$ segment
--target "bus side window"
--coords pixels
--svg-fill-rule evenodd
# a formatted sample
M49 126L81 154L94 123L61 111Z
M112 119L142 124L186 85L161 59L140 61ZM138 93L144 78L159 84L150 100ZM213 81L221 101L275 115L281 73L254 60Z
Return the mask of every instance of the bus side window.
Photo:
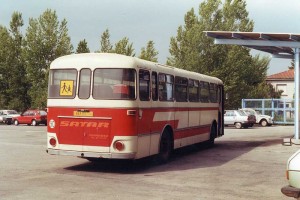
M195 80L189 79L189 92L188 90L189 97L189 101L192 102L198 102L199 100L198 95L199 97L199 88L198 90L199 86L199 81Z
M152 89L151 87L152 91L152 99L153 101L157 101L158 99L158 93L157 78L157 74L156 72L152 72Z
M210 102L209 101L209 83L207 82L201 81L200 84L200 101L206 103Z
M217 96L217 85L212 83L210 83L210 101L213 103L217 103L217 99L218 101Z
M175 79L175 98L177 102L187 102L187 93L188 79L186 78L176 76Z
M162 101L174 101L173 94L174 76L166 74L159 74L159 100Z
M140 70L139 73L139 96L141 101L149 101L150 99L150 75L149 71L145 70Z
M90 97L91 80L91 70L89 69L83 69L80 71L79 84L79 90L78 97L81 99L86 99Z

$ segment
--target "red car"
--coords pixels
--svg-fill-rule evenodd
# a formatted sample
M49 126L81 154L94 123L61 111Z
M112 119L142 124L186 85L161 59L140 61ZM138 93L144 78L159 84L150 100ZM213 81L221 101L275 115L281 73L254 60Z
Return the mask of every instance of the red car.
M47 125L47 112L43 110L28 110L24 112L19 116L17 117L13 117L13 122L15 125L24 124L36 126L40 124L44 124Z

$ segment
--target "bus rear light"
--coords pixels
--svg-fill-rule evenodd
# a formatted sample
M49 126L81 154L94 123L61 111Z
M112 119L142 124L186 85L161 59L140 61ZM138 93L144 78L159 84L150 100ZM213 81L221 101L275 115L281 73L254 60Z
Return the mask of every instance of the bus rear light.
M54 147L56 146L56 142L57 143L55 138L51 138L49 141L50 145Z
M125 147L124 143L120 141L116 141L114 144L114 148L119 151L123 151L125 148Z

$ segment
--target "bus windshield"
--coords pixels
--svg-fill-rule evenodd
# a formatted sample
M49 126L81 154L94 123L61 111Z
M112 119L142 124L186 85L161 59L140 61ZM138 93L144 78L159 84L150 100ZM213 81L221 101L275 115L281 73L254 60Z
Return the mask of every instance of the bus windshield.
M123 99L127 100L136 98L136 71L133 69L113 69L99 68L94 70L93 76L92 91L92 97L95 99ZM78 84L77 81L77 70L73 69L54 69L50 71L49 79L49 83L48 98L64 98L71 99L75 98L77 89L77 85L79 85L79 98L85 99L89 97L90 92L89 81L92 75L84 70L79 71L79 75L80 79ZM86 79L88 81L83 81ZM84 87L86 85L89 87Z
M76 93L77 77L77 70L73 69L55 69L50 71L49 75L48 98L74 98Z

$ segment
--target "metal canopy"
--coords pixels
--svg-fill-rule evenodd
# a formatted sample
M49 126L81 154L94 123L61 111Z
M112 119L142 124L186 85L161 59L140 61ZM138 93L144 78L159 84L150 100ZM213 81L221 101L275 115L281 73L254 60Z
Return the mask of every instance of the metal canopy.
M269 53L276 58L280 58L295 59L295 74L294 78L295 84L295 119L294 117L295 131L294 142L299 143L299 98L299 74L299 63L300 41L300 34L282 33L270 33L248 32L241 32L219 31L204 31L208 37L214 38L214 44L224 44L239 45L250 48Z
M283 58L294 59L294 52L293 48L300 48L300 34L278 33L269 33L247 32L240 32L218 31L205 31L206 35L215 39L215 44L232 44L239 45L266 52L272 54L273 57L278 58Z

